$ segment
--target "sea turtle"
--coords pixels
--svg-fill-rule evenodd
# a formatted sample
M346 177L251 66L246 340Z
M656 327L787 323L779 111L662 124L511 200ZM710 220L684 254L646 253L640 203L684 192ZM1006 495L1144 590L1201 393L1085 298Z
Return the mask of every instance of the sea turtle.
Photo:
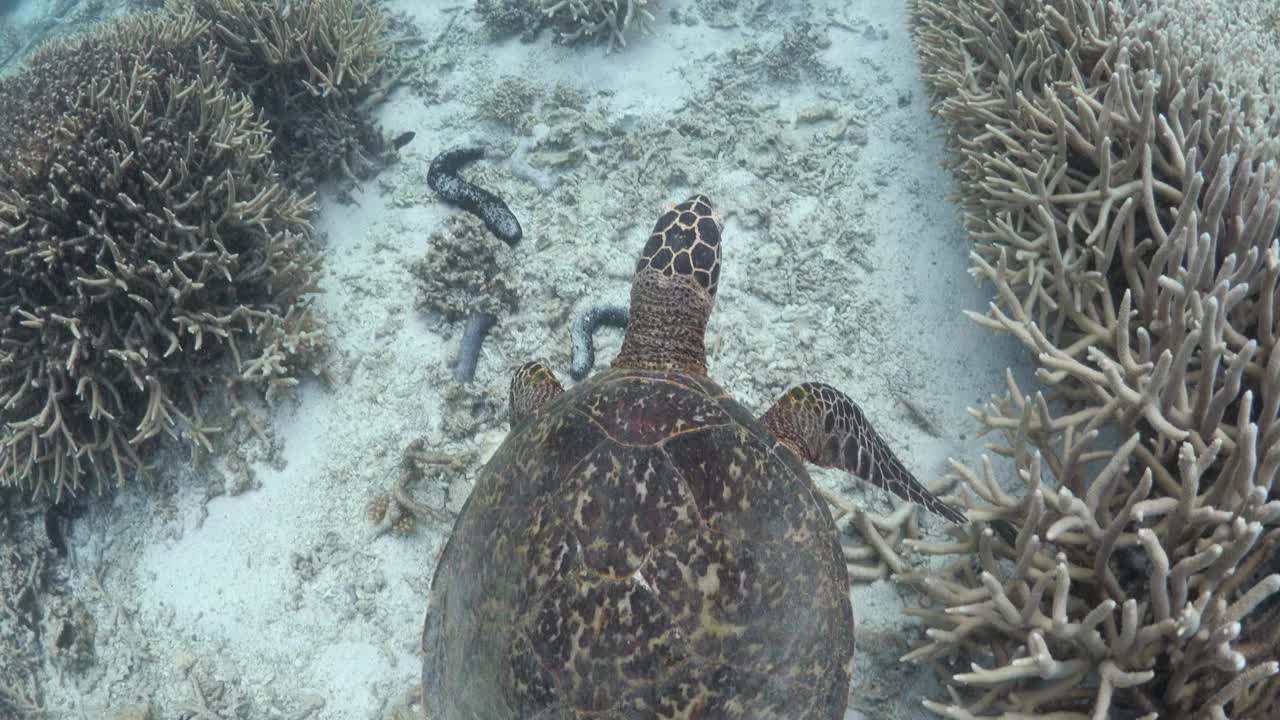
M530 361L515 372L510 388L511 432L480 474L437 564L423 634L422 704L429 720L578 720L588 718L747 718L795 720L842 718L846 709L854 650L854 626L846 568L831 515L804 468L804 462L844 469L959 523L962 513L938 500L911 475L846 395L827 385L806 382L789 390L759 419L707 377L703 337L719 283L721 222L707 197L697 195L661 214L635 268L624 345L610 368L565 392L545 364Z

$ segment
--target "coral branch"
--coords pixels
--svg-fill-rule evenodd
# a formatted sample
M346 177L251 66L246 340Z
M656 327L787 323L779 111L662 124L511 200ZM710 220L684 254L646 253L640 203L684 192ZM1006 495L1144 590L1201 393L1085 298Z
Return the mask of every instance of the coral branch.
M944 717L1270 717L1279 691L1274 660L1280 504L1274 477L1280 464L1280 359L1276 353L1275 291L1280 267L1280 174L1241 139L1239 108L1203 66L1187 66L1159 35L1135 29L1127 7L1090 0L1041 0L1016 6L991 0L914 0L916 35L937 111L952 129L955 168L963 189L975 276L992 284L996 297L985 314L969 313L981 325L1017 338L1038 364L1036 392L1027 394L1009 377L1009 392L971 414L1000 440L988 448L1008 460L1009 478L986 456L980 471L953 462L974 522L1008 521L1017 531L1013 542L998 543L990 529L949 544L914 543L924 553L977 557L977 568L963 562L905 576L941 607L913 610L928 625L927 640L905 657L914 661L950 657L968 661L972 669L948 677L949 700L925 705Z

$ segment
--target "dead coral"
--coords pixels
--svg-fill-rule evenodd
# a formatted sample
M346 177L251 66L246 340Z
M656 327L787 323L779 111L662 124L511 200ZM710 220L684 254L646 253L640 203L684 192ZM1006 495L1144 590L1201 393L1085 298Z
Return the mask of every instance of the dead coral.
M44 599L40 633L46 656L57 665L73 672L82 672L95 662L96 621L83 602L67 596L50 595Z
M504 75L473 97L472 103L476 116L488 117L516 129L524 130L535 122L534 113L535 106L543 93L541 88L524 76Z
M505 246L491 236L480 221L469 215L455 214L448 217L444 228L434 231L429 238L430 247L426 255L411 265L410 272L418 281L418 310L439 314L446 322L455 322L469 316L476 311L501 317L509 314L517 308L517 295L509 280L511 257Z
M402 535L410 534L416 525L416 516L438 521L448 520L450 513L446 509L450 500L449 486L459 477L464 475L469 466L476 462L471 454L462 455L431 449L426 438L418 438L407 446L402 457L398 478L390 492L375 494L366 505L366 517L374 526L374 537L389 531ZM432 497L439 498L440 508L416 499L410 488L411 484L429 484ZM439 481L443 472L452 477L444 483L427 481Z
M197 407L201 395L211 386L247 382L277 391L316 361L320 341L305 297L312 289L318 258L304 247L311 203L280 185L270 159L271 134L249 98L229 88L220 54L198 43L208 24L188 16L176 19L150 15L113 21L94 33L42 49L22 72L0 82L0 146L17 149L0 157L0 304L8 310L0 323L0 485L16 486L29 495L59 497L123 481L143 465L142 447L161 433L184 433L194 444L209 444Z
M542 12L549 17L558 30L557 39L565 44L583 40L607 40L609 51L626 45L626 34L634 24L643 32L651 31L658 0L540 0Z
M831 42L825 29L817 26L807 20L792 22L784 31L781 40L767 51L762 60L766 76L771 80L777 82L798 82L807 74L820 74L823 68L819 52L830 46Z
M998 540L989 529L947 545L916 544L926 551L960 558L944 570L911 577L939 606L917 611L929 627L928 640L906 658L932 662L947 674L949 700L926 705L943 717L1129 717L1266 718L1275 711L1280 634L1280 485L1280 361L1276 290L1280 274L1280 175L1241 140L1237 109L1203 68L1185 68L1160 36L1128 31L1132 20L1115 5L1093 0L1044 0L1016 8L995 0L916 0L913 9L926 77L952 134L977 276L994 284L998 298L977 322L1015 336L1036 356L1041 391L1028 395L1010 379L1008 393L974 415L1005 441L990 450L1012 460L1021 494L1005 492L989 459L979 472L957 463L974 520L1006 520L1019 530L1013 543Z
M40 631L44 612L40 603L48 588L47 571L53 552L33 540L34 514L20 515L16 507L18 503L13 490L0 486L0 717L39 717L44 712L40 679L43 675L43 664L46 653L40 641Z

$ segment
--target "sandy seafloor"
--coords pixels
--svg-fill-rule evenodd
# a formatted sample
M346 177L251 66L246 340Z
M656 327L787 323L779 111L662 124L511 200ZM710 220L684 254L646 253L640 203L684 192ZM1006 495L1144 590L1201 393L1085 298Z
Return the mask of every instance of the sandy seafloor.
M633 261L661 206L701 191L725 214L723 281L708 341L710 373L747 405L762 411L791 383L821 379L851 394L920 478L937 482L949 456L975 461L982 447L966 409L1003 390L1005 367L1023 361L1020 350L963 318L962 309L985 309L991 293L969 277L966 240L944 168L943 130L929 114L902 1L784 2L667 0L651 36L633 36L623 51L553 45L546 32L531 42L489 36L470 3L393 1L392 35L410 33L403 16L419 27L426 70L377 110L387 132L415 131L399 162L340 202L332 187L321 194L316 224L324 247L325 272L318 304L335 342L332 387L311 379L268 414L276 461L257 447L191 469L179 447L167 454L151 486L128 485L72 523L64 586L96 627L90 663L78 670L51 660L44 683L50 717L126 719L149 703L155 718L416 718L410 699L420 671L418 644L433 563L450 528L422 519L410 535L375 534L364 513L369 498L391 487L404 447L415 438L471 461L465 472L443 473L414 492L457 511L480 460L502 441L509 369L527 358L545 357L567 383L571 311L581 302L624 298ZM462 328L420 311L409 268L456 209L434 200L425 185L426 167L439 150L473 140L488 142L500 155L469 168L468 176L505 197L524 226L525 239L512 250L490 238L518 301L486 340L474 384L458 389L448 371ZM883 580L851 587L859 629L849 718L924 718L920 700L942 693L929 669L898 664L921 630L899 611L916 600L907 588ZM540 138L528 161L559 178L549 193L513 175L503 158L522 139ZM770 56L787 34L811 40L814 53L791 77L769 78ZM815 471L820 482L863 506L887 513L896 500L834 472ZM489 89L504 76L515 95L525 110L503 120L492 116L501 99ZM617 349L620 333L598 333L600 364Z

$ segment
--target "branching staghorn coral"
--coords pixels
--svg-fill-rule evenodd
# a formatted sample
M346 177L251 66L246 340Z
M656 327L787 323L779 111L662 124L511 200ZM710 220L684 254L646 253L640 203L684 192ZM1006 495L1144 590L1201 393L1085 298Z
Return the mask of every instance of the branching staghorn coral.
M384 20L378 11L354 0L307 0L299 3L286 0L169 0L167 10L176 15L190 14L209 23L218 45L226 50L228 61L253 99L273 113L288 112L308 99L350 98L368 90L371 82L382 67Z
M644 32L650 31L655 18L651 10L656 8L657 0L540 0L542 12L560 28L557 37L563 42L570 43L583 39L607 38L610 50L626 46L625 35L634 22Z
M0 155L0 319L0 483L29 495L59 498L91 486L101 490L143 468L143 447L160 433L187 434L193 449L210 444L197 404L209 387L247 382L277 394L320 358L324 345L307 303L319 259L304 248L311 202L281 185L270 158L271 134L250 99L230 88L220 53L199 42L209 25L194 18L149 15L112 21L96 32L42 49L21 72L0 82L0 145L16 150Z
M947 677L949 701L925 703L941 717L1077 718L1146 717L1271 718L1280 708L1280 485L1280 360L1276 293L1280 270L1280 174L1241 140L1237 108L1202 67L1184 67L1159 36L1129 31L1123 7L1090 0L1042 0L1017 6L994 0L914 1L920 55L940 114L951 129L977 275L995 286L997 300L976 321L1017 338L1034 354L1041 390L1030 395L1009 378L1009 392L975 414L985 429L1005 439L989 450L1011 462L1021 494L1006 493L990 458L979 471L954 462L974 520L1008 522L1019 531L1011 544L986 529L949 544L914 543L922 550L958 559L945 569L908 575L937 605L915 611L928 625L928 639L906 658L936 665Z
M190 19L205 23L208 31L202 41L224 52L236 87L247 94L263 112L277 139L273 149L287 178L309 187L318 178L333 175L356 182L375 173L378 158L392 153L381 133L360 111L362 104L386 93L378 81L385 61L384 18L377 9L357 0L168 0L166 11L180 21Z

